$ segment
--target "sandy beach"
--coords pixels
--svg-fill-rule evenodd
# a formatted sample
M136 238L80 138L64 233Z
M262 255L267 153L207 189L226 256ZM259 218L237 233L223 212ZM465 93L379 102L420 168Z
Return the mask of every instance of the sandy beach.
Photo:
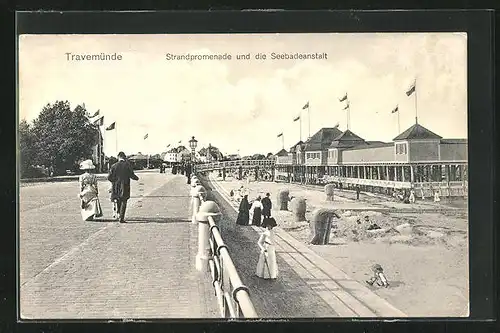
M321 207L334 208L340 216L332 230L329 245L307 245L315 252L357 280L363 283L372 276L371 267L375 262L382 266L390 284L388 288L370 287L373 291L410 316L457 317L468 316L469 291L468 284L468 222L465 198L451 201L445 198L438 203L433 202L430 197L412 204L403 204L395 199L369 193L362 193L357 201L355 193L348 191L335 191L334 201L326 201L326 195L322 189L284 183L239 181L229 177L224 181L214 173L210 178L227 193L232 190L237 194L239 187L243 186L251 201L270 192L273 205L273 215L276 219L279 227L301 242L308 244L311 239L309 224L314 209ZM307 199L306 221L295 221L292 211L279 211L277 201L278 190L288 188L291 197L301 197ZM369 225L375 223L381 228L374 231L367 230Z

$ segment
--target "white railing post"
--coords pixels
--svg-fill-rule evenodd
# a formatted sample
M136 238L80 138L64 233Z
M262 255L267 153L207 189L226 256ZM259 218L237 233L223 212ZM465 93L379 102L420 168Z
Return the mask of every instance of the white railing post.
M203 186L201 186L199 181L197 178L193 178L192 183L191 195L192 199L192 224L196 224L198 222L196 218L196 214L198 213L200 205L201 205L201 200L200 196L206 195L206 191Z
M201 271L207 270L208 266L208 261L210 257L210 250L209 235L210 231L209 224L209 217L213 218L217 217L221 215L220 210L216 203L212 201L204 201L201 205L195 219L198 221L199 228L198 231L198 252L196 256L196 270Z

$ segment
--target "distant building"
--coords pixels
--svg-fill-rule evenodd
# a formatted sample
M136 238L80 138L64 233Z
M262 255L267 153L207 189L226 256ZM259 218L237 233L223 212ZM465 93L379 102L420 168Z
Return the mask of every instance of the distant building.
M428 195L432 195L434 189L442 189L449 195L454 195L451 191L459 189L464 193L467 186L468 175L467 150L467 139L444 139L421 125L416 123L393 139L393 142L367 141L349 130L343 132L335 128L323 128L304 143L297 143L287 152L283 149L277 154L276 165L276 175L278 179L305 179L310 183L322 183L331 182L346 187L361 186L369 190L384 189L420 188Z
M241 158L239 154L230 154L226 156L226 159L229 160L239 160Z
M288 152L284 149L281 149L280 151L275 154L276 158L276 163L286 165L291 164L291 160L290 160Z
M173 148L169 150L168 150L163 157L163 161L170 163L174 163L177 162L177 154L178 156L177 148Z

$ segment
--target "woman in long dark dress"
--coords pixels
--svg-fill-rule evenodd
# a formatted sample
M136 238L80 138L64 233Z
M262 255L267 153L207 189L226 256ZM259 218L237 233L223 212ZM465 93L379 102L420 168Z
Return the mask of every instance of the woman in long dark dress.
M242 225L248 225L249 223L249 211L251 207L248 200L248 195L244 195L240 203L238 216L236 222L237 224Z
M261 198L260 196L253 202L251 210L253 214L252 221L252 225L259 226L261 225L262 213L263 206L261 202Z

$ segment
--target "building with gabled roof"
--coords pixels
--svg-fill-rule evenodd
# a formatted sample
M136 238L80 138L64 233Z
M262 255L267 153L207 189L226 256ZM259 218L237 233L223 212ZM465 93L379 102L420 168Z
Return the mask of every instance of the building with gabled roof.
M429 130L421 125L417 123L416 123L393 139L393 141L410 140L418 140L422 139L427 140L438 140L442 139L442 137Z
M385 191L396 188L420 188L426 196L432 196L435 188L440 188L443 195L466 195L467 183L467 139L446 139L426 128L420 124L416 123L395 137L392 142L368 141L348 129L343 132L335 128L322 128L302 145L294 145L288 154L293 158L278 159L275 167L281 178L293 181L305 180L309 183L330 182L347 187L362 186L364 190L368 189ZM299 152L305 152L305 158L303 162L292 156L299 156Z

